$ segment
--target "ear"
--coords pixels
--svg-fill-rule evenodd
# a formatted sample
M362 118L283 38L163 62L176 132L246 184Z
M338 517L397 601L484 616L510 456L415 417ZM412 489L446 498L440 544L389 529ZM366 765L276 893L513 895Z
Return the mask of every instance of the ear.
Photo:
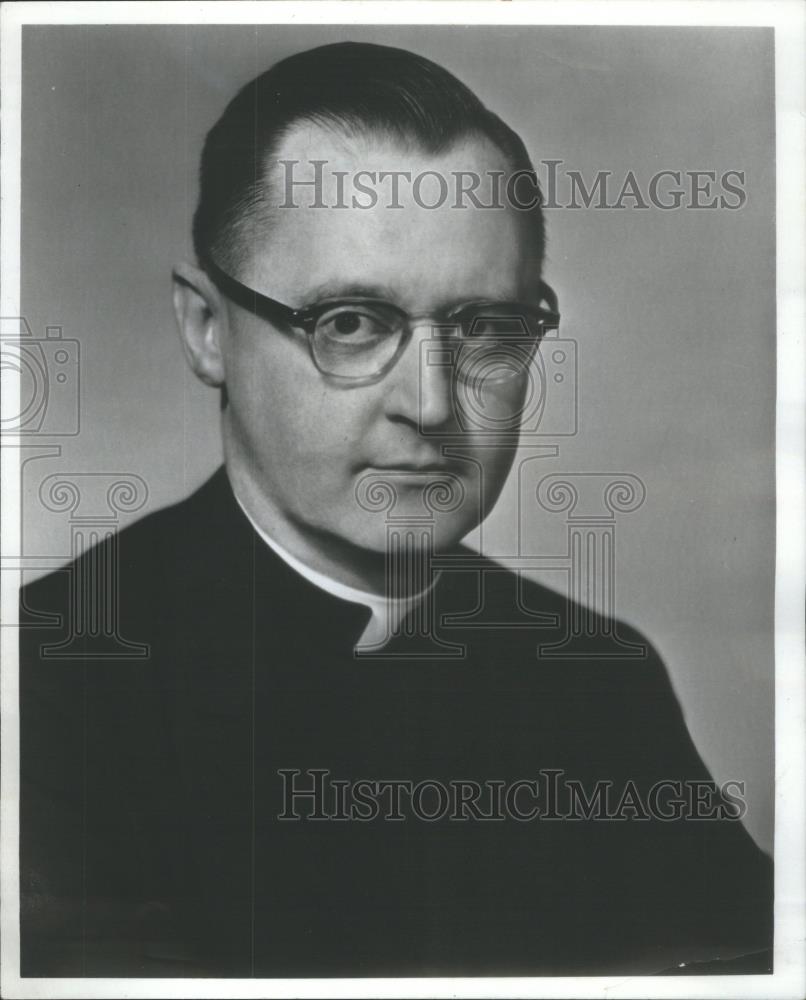
M205 272L197 266L184 262L175 267L172 274L173 286L173 302L177 325L184 352L190 367L201 381L210 386L219 387L224 384L225 376L222 348L223 336L226 332L228 317L226 306L218 290Z

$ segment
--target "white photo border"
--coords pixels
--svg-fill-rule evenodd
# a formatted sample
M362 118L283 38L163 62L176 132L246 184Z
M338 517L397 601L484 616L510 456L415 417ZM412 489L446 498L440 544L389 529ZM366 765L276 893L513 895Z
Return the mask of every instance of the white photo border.
M2 198L0 316L20 316L21 37L23 25L94 24L328 24L618 25L771 26L775 32L777 331L775 678L775 970L772 975L389 979L25 979L19 977L19 749L17 633L13 627L1 628L2 799L0 817L0 953L2 997L547 997L614 998L663 997L800 998L806 995L806 845L804 838L806 774L806 671L804 667L804 595L806 591L804 513L804 427L805 343L806 121L804 57L806 50L806 7L797 0L521 0L478 0L460 5L450 0L321 0L261 2L33 2L23 0L0 10L2 77L0 192ZM18 440L4 436L0 458L3 552L19 552L21 493ZM2 621L15 621L19 576L13 572L2 572ZM20 392L18 372L2 370L2 413L17 414Z

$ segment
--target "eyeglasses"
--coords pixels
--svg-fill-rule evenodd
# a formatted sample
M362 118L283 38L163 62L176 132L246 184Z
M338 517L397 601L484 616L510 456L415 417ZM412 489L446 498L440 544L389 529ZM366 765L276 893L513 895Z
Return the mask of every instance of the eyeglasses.
M322 374L335 381L352 385L365 385L380 381L397 362L412 334L415 318L393 303L381 299L350 297L326 300L310 306L294 309L245 285L225 272L208 256L201 264L223 294L242 308L261 318L302 330L307 336L312 362ZM460 381L476 384L505 382L523 374L547 329L558 329L560 320L555 292L543 281L538 283L539 305L510 301L475 301L462 304L435 317L434 334L449 343L453 371Z

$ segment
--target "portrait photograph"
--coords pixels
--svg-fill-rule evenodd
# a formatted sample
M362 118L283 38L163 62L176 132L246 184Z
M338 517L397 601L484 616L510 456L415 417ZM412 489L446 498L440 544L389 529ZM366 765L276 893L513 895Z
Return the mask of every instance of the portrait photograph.
M2 956L3 996L801 996L804 985L803 357L803 7L793 3L482 3L6 4L3 13L2 290Z

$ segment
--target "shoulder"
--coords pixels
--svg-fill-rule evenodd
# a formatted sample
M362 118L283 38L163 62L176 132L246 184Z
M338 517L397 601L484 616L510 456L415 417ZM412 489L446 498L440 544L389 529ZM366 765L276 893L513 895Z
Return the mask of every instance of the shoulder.
M175 504L150 513L117 532L108 532L62 567L21 588L21 622L30 629L45 624L44 616L62 611L80 586L97 600L114 596L116 602L132 609L142 600L147 603L160 590L175 587L178 575L193 579L208 562L212 549L221 548L222 509L226 509L229 485L223 467L189 497Z
M228 483L222 471L186 500L150 514L117 533L109 533L60 569L22 588L20 595L19 668L20 697L27 744L41 740L51 746L49 737L60 725L69 728L96 704L105 733L111 728L103 719L116 717L109 707L116 704L121 718L160 711L160 699L167 699L200 620L214 620L215 603L229 576L221 564L234 550L231 540L239 525L227 503ZM217 592L210 581L226 580Z
M513 609L521 615L521 624L529 624L548 633L559 630L567 632L577 640L574 647L582 659L596 658L617 660L660 658L651 643L637 628L607 613L592 604L584 604L564 593L532 578L514 562L509 566L506 559L497 560L483 555L463 545L452 555L449 572L451 592L466 594L475 591L485 617L493 621L505 612L512 614ZM608 641L611 635L616 641Z
M235 518L227 500L229 486L222 469L185 501L154 512L116 533L110 532L65 566L23 588L20 595L19 678L23 762L28 774L49 774L61 768L69 772L77 760L84 760L83 739L91 731L97 759L118 759L143 742L143 733L155 731L155 720L169 714L188 639L186 608L194 606L198 591L209 593L211 576L221 573L220 551L229 551ZM56 744L64 749L58 761L51 751ZM207 605L199 614L211 618Z
M512 565L486 557L463 546L456 551L448 584L452 605L475 609L471 615L452 619L467 622L499 660L529 664L540 669L548 684L582 692L607 694L627 705L640 701L664 709L677 725L681 711L666 664L652 641L635 626L531 578L513 561Z

